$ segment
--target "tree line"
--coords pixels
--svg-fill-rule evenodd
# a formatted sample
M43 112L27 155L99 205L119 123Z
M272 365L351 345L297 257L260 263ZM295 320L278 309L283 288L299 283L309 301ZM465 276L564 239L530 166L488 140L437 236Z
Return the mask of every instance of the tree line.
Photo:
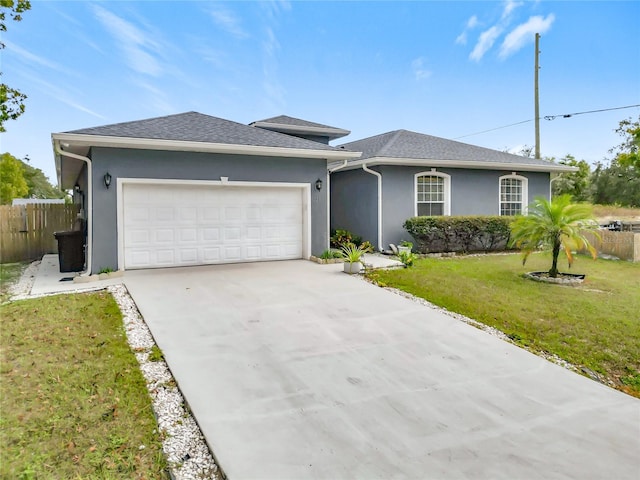
M640 115L637 120L627 119L621 121L616 131L622 138L622 143L609 151L614 155L611 159L598 162L593 166L584 160L577 160L571 153L560 159L545 158L553 162L579 168L576 172L564 173L552 180L552 195L556 197L565 194L570 194L574 202L588 202L593 204L610 205L617 205L627 207L640 207Z

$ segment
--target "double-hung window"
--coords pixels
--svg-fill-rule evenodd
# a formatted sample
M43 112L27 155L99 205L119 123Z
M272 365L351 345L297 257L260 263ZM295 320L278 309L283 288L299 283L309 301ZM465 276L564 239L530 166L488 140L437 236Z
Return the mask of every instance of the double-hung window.
M415 211L417 216L431 216L450 215L450 178L448 175L433 171L431 172L420 173L415 176L416 206Z
M500 177L499 207L501 216L506 216L519 215L525 213L527 197L527 178L515 174Z

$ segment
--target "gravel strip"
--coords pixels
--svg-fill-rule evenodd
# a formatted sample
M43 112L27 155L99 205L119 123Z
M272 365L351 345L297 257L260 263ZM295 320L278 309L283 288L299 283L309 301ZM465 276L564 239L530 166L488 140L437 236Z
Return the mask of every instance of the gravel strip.
M165 361L151 361L149 357L155 344L153 337L124 285L108 286L108 291L113 295L121 310L129 344L135 353L150 394L163 442L163 450L167 458L172 477L176 480L203 480L207 479L218 480L222 477L199 428L187 406Z
M115 285L107 288L114 298L121 311L128 342L138 361L142 373L146 381L162 440L164 453L167 459L170 477L175 480L221 480L223 477L217 466L200 429L188 408L165 361L151 361L149 357L156 344L151 333L124 285ZM30 264L23 272L19 281L10 287L9 292L11 296L10 301L54 295L104 290L103 286L62 293L29 295L41 261L37 261Z
M40 261L35 261L28 265L22 273L20 278L17 282L10 286L8 290L11 300L25 298L28 296L33 286L40 263Z

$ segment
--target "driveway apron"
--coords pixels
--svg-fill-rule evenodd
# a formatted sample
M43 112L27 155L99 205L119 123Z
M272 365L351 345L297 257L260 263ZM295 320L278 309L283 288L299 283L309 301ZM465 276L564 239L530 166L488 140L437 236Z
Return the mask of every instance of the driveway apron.
M555 365L443 313L340 272L341 265L319 265L305 261L276 262L133 271L126 272L125 283L166 358L172 372L223 471L231 479L351 479L426 478L469 479L594 478L639 479L640 464L640 404L638 400Z

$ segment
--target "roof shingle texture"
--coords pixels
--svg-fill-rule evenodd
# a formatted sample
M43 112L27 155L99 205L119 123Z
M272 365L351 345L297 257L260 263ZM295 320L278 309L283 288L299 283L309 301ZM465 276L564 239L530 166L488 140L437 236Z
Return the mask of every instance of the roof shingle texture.
M398 130L343 144L338 147L350 150L363 152L361 157L353 161L379 157L415 159L422 160L492 162L538 165L548 165L552 163L545 160L524 157L464 143L405 130Z
M292 136L249 126L239 123L195 112L184 113L142 120L74 130L65 133L88 135L181 141L269 147L336 151L334 147Z
M287 125L305 127L312 127L328 129L337 129L339 128L326 125L308 121L284 115L274 117L257 121L251 123L269 123Z

